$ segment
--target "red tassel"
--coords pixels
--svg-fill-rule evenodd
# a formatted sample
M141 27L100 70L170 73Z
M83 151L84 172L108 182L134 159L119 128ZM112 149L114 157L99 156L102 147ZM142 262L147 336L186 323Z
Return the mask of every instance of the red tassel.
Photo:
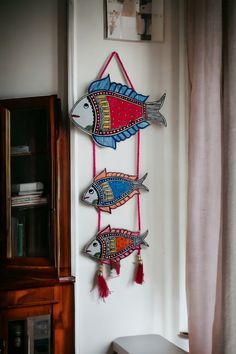
M104 299L109 296L110 292L111 293L109 289L106 281L103 275L103 266L101 265L97 273L97 282L99 293L99 297L103 299Z
M120 262L118 261L116 262L112 261L111 264L111 268L112 270L115 269L117 275L120 275Z
M138 255L138 262L135 278L135 282L138 284L142 285L144 281L144 276L143 263L142 259L140 255Z

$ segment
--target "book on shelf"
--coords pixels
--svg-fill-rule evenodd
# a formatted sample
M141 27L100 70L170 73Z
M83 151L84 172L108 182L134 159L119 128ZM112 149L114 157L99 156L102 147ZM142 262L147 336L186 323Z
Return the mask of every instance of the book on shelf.
M25 197L21 196L23 197L14 197L13 196L11 205L14 206L34 205L46 204L47 202L47 197L43 197L39 196L37 197L33 196L31 197L29 196Z
M33 182L31 183L27 183L13 184L12 187L12 192L14 193L25 192L29 192L29 191L33 192L43 190L44 186L42 182Z
M14 202L25 200L37 200L41 198L43 192L42 192L38 194L32 194L18 195L12 196L11 201Z
M43 196L44 189L43 191L44 186L42 182L32 182L34 183L29 183L13 184L12 187L12 192L11 205L14 206L34 205L45 204L47 203L47 197L43 197L42 194Z
M39 196L43 194L43 190L36 190L38 191L32 190L28 190L30 191L25 191L19 192L16 194L14 195L20 196L35 195L39 195Z
M28 145L20 145L16 146L11 146L11 154L15 154L28 153L30 152L30 149Z

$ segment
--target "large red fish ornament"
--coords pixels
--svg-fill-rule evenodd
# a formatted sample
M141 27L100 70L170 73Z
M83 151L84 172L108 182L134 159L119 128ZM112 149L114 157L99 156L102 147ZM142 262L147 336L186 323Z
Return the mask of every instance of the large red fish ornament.
M109 81L111 80L109 74L107 77L91 83L88 89L88 94L84 96L76 102L71 111L70 116L75 125L85 132L91 135L96 144L103 147L108 147L116 149L117 143L125 140L136 134L139 129L143 129L150 125L150 122L156 122L166 126L166 121L162 114L159 112L165 100L165 93L159 100L152 102L146 102L148 97L138 93L126 85Z

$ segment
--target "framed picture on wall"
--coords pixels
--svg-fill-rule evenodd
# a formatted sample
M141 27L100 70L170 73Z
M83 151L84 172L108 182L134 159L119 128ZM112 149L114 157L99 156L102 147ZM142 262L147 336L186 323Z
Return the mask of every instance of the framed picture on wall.
M142 41L149 41L160 42L164 40L164 0L105 0L105 38L110 39L119 40Z

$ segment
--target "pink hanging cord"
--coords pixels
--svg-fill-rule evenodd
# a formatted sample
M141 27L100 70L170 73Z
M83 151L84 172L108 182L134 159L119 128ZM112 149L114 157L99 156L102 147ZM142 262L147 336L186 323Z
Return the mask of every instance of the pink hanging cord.
M114 51L113 51L109 57L104 67L98 77L98 79L101 79L110 63L113 57L116 57L125 77L127 81L134 91L134 87L124 66L122 62L118 53ZM137 153L136 170L136 174L138 179L139 179L140 173L140 148L141 142L140 135L140 131L138 131L137 134ZM140 196L138 193L137 197L138 223L138 231L141 232L141 209L140 200ZM96 162L96 145L94 141L93 142L93 177L95 177L97 173ZM100 231L101 227L101 213L99 209L98 211L98 231ZM138 249L138 254L140 254L140 245Z

